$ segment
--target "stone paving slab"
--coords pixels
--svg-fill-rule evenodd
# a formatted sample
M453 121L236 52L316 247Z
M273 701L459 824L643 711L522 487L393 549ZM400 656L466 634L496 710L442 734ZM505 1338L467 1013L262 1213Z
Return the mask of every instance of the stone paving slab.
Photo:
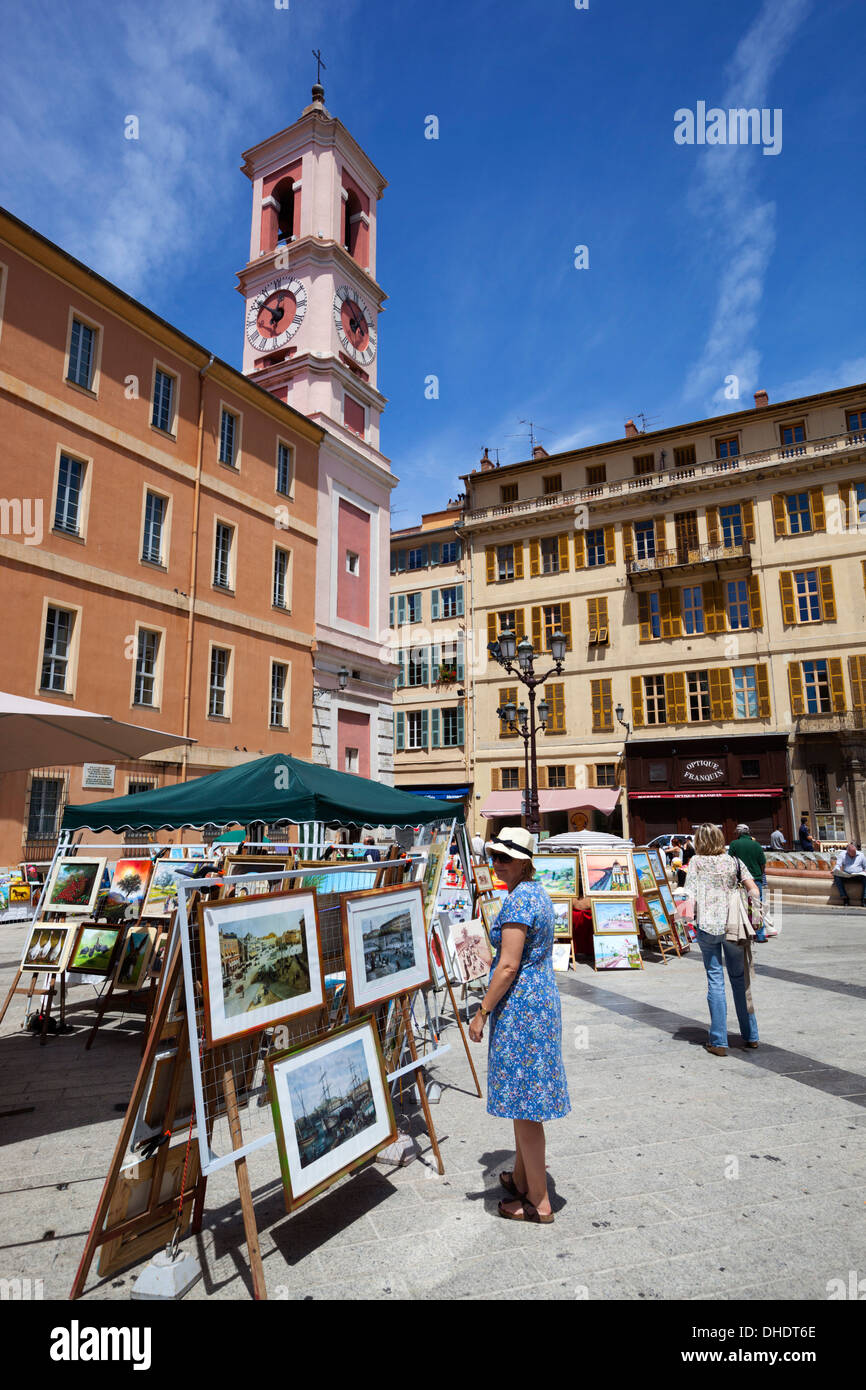
M827 1281L866 1267L866 915L788 911L782 935L758 955L755 997L763 1046L753 1053L738 1049L735 1018L728 1058L713 1058L700 1047L706 1035L705 977L697 953L639 972L594 972L584 963L560 980L565 1060L573 1106L571 1116L548 1126L548 1160L555 1225L539 1228L499 1220L497 1173L512 1164L510 1124L490 1117L474 1093L465 1056L453 1025L444 1030L452 1050L435 1068L443 1098L432 1108L447 1172L439 1177L417 1108L400 1113L400 1122L419 1139L420 1157L399 1171L372 1163L290 1217L286 1214L274 1146L255 1152L249 1164L269 1294L276 1299L592 1300L609 1299L826 1299ZM110 1021L89 1053L83 1051L95 999L91 986L70 987L72 1033L44 1046L19 1030L24 999L14 1001L0 1030L0 1275L44 1279L46 1298L67 1297L138 1065L141 1021ZM204 1229L195 1242L205 1274L188 1299L249 1299L251 1288L233 1171L227 1167L209 1180ZM0 926L0 989L9 986L27 930L24 924ZM127 1300L138 1272L134 1267L105 1282L92 1273L85 1298ZM268 1132L269 1109L254 1107L245 1118L249 1134ZM482 1047L472 1052L483 1084L487 1057ZM214 1147L227 1147L222 1125ZM726 1176L733 1156L738 1177Z

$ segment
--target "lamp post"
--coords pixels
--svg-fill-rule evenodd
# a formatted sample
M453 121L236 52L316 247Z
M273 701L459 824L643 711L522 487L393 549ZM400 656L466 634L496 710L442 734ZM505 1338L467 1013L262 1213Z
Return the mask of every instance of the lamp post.
M623 706L620 702L615 709L615 715L618 722L626 731L623 750L623 838L630 839L627 781L627 744L629 735L631 731L631 724L623 718L625 711Z
M525 635L518 645L514 631L504 630L497 642L489 644L488 649L491 655L509 675L515 676L528 691L528 706L521 704L519 710L511 700L497 710L500 718L511 731L517 733L524 741L525 780L527 789L525 821L527 830L537 835L540 828L540 817L538 791L537 746L536 740L538 727L546 729L550 715L550 708L543 696L538 703L536 719L536 690L553 674L561 675L566 649L566 638L560 630L552 634L549 644L549 653L554 665L543 674L535 674L535 663L542 654L536 652L530 640Z

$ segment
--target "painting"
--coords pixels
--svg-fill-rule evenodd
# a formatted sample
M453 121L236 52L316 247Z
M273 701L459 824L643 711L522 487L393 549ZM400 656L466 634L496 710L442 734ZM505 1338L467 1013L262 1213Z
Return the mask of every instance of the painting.
M613 935L598 934L593 936L594 958L595 969L643 969L643 964L637 934Z
M199 935L205 997L205 1031L208 1046L253 1033L278 1022L320 1008L324 1003L324 985L315 895L300 889L253 899L226 899L198 904Z
M428 958L421 883L415 883L390 888L372 889L345 895L342 900L343 943L347 967L350 1013L365 1009L399 994L430 983L430 966Z
M658 942L658 936L653 919L649 911L638 913L638 918L640 930L648 942L654 944Z
M117 950L123 929L116 926L100 926L84 924L80 927L78 935L69 957L67 969L70 972L107 976L113 967Z
M493 954L484 927L483 922L481 918L455 924L453 928L453 942L463 978L468 982L488 975L492 966Z
M170 912L177 898L177 883L180 878L189 879L194 872L193 866L187 862L176 860L172 861L164 858L156 861L147 896L141 916L145 918L165 916Z
M106 859L60 858L55 868L44 902L44 910L86 914L92 913L99 891Z
M675 905L672 893L666 882L661 882L658 887L658 892L663 902L668 915L672 919L675 914Z
M572 897L553 899L554 915L554 937L570 937L572 933Z
M679 945L682 952L690 951L690 940L685 925L681 919L675 916L672 920L672 927Z
M554 941L552 950L553 968L555 972L565 972L569 969L571 958L571 946L570 942L558 941Z
M536 880L550 895L573 895L577 893L577 856L551 855L535 855L533 859Z
M498 895L489 895L478 899L484 925L489 934L498 917L502 902Z
M143 985L160 930L155 926L142 925L129 926L120 952L114 979L114 989L139 989Z
M430 939L430 955L432 970L432 979L435 988L444 988L446 984L446 967L443 961L443 951L447 968L447 979L453 984L462 984L466 983L462 975L459 961L456 954L449 914L439 913L437 924Z
M268 1077L287 1211L292 1212L377 1153L396 1138L396 1127L377 1034L371 1020L365 1020L311 1045L268 1057Z
M632 854L632 860L636 874L639 894L657 892L657 886L647 851L635 850Z
M634 934L637 929L634 901L628 900L600 900L592 899L591 906L594 933Z
M452 832L440 833L426 847L427 856L423 869L422 884L425 918L429 926L435 908L445 860Z
M226 884L226 890L235 898L263 895L292 887L291 881L276 879L262 879L255 876L262 873L273 873L291 868L291 860L286 858L268 857L231 856L226 858L220 871L225 875L230 875L233 881Z
M649 863L657 884L667 882L667 878L663 862L663 856L659 850L655 848L649 848L646 852Z
M78 924L57 924L37 923L30 932L21 961L21 971L61 972L65 967L67 956L78 928Z
M661 899L657 896L646 896L647 908L652 918L657 933L662 934L666 934L669 930L670 925Z
M595 850L581 849L581 868L584 891L589 895L595 894L609 896L635 896L637 890L630 849L610 850Z
M108 890L99 903L99 916L111 923L134 922L140 917L154 867L153 860L120 859L114 867Z
M494 888L494 884L489 866L486 863L481 865L473 864L472 869L476 888L478 893L485 893L492 892Z

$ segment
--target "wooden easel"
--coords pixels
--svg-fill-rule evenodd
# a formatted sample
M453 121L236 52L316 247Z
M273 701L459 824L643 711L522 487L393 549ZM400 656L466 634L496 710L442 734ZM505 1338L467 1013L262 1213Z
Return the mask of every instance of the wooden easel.
M32 972L29 987L18 985L25 972L20 966L6 996L0 1014L0 1024L14 996L19 995L26 995L27 999L26 1017L36 989L36 982L40 975L47 974L49 982L46 988L39 992L43 995L42 1022L40 1033L40 1046L44 1046L48 1036L47 1028L55 992L59 997L59 1008L58 1031L62 1031L65 1027L66 990L65 972L55 972L36 971Z

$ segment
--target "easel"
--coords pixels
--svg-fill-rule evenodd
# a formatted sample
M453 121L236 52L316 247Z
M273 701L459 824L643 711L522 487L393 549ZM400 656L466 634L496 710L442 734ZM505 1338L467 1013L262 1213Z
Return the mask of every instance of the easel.
M12 985L5 998L0 1015L1 1024L13 996L26 994L27 1000L26 1019L33 996L36 991L36 983L40 974L47 974L50 982L42 991L42 1023L40 1033L40 1046L44 1046L48 1035L47 1028L55 993L59 994L59 1011L58 1032L65 1030L66 986L64 972L55 972L34 971L31 976L29 987L19 987L19 981L26 972L19 966Z

